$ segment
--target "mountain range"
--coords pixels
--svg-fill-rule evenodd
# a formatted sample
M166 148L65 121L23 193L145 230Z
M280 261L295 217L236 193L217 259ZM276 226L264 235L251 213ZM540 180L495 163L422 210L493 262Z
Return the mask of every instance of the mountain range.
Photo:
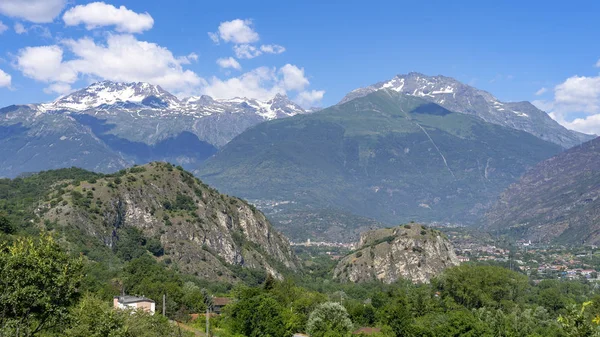
M502 191L521 176L527 169L561 151L561 146L541 139L526 132L486 122L476 116L455 112L417 96L405 94L386 88L309 115L302 115L261 123L239 135L203 164L196 173L205 181L227 193L250 199L268 200L287 205L284 211L292 213L309 209L333 209L370 218L386 223L405 223L411 221L449 223L474 223L496 199ZM307 228L298 234L298 225L292 224L275 224L294 240L314 234L317 228Z
M195 166L213 154L222 146L247 128L263 121L308 113L302 108L281 94L265 102L253 99L240 98L217 100L208 96L192 97L180 99L157 86L146 83L117 83L105 81L93 84L88 87L57 99L51 103L8 106L0 110L0 176L12 177L22 173L71 166L76 166L100 172L109 172L133 165L156 160L175 162L188 167Z
M74 166L100 172L111 172L152 161L176 162L225 192L247 198L260 207L293 240L315 239L354 240L360 231L400 222L477 223L502 191L537 163L594 137L566 129L528 102L502 102L489 93L444 76L428 76L418 73L408 73L349 93L340 103L322 110L306 110L280 94L267 101L244 98L216 99L206 96L179 98L153 84L98 82L48 103L15 105L0 109L0 177L14 177L24 173Z

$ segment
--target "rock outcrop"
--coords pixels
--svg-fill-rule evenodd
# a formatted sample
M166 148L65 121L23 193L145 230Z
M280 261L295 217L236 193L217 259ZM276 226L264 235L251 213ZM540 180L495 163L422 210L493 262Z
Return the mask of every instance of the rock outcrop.
M420 283L427 282L446 268L459 265L459 261L456 256L452 245L449 241L440 231L428 228L419 224L408 224L400 227L373 230L361 234L358 250L344 257L338 264L334 271L334 278L342 281L363 282L378 280L389 284L401 279L406 279Z
M115 246L126 228L135 226L146 238L159 240L164 249L163 259L168 259L184 272L213 280L236 281L235 266L264 270L278 277L283 269L296 270L299 264L292 252L287 238L275 231L263 214L245 201L219 193L185 171L170 164L156 162L122 171L116 174L64 186L56 189L38 209L42 218L58 225L74 227L110 247Z

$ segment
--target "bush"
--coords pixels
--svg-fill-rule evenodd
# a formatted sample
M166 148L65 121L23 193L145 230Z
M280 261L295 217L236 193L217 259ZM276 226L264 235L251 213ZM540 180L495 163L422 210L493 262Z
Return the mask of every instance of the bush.
M353 325L345 308L341 304L333 302L327 302L320 305L310 314L306 328L306 332L312 337L341 336L349 336L353 329Z

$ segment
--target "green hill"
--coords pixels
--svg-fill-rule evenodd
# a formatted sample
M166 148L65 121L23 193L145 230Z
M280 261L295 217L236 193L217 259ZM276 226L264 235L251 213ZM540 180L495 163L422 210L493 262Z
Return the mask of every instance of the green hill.
M128 261L145 255L154 256L157 261L173 266L181 272L212 281L234 282L250 271L268 272L280 277L282 272L298 269L298 263L290 248L288 240L272 228L263 214L241 199L221 194L179 167L156 162L106 175L92 173L79 169L48 171L17 179L0 179L0 219L7 218L12 228L4 232L32 233L50 231L62 237L63 244L75 252L80 252L96 261L110 261L115 255L119 260Z
M292 201L298 210L306 206L338 209L390 223L406 222L412 220L424 222L471 222L478 218L506 187L524 173L527 168L559 152L560 147L523 132L488 123L476 117L450 111L436 104L414 97L387 90L381 90L360 98L312 114L267 122L256 126L238 136L213 157L203 164L197 172L204 180L224 191L250 199Z

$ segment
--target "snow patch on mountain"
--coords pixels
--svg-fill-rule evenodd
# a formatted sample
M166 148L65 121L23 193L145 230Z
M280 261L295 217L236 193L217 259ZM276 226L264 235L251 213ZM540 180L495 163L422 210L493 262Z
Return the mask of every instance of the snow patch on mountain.
M103 81L91 85L83 89L58 98L54 102L36 105L35 109L40 113L51 111L65 111L75 113L88 112L93 109L95 114L100 111L107 114L128 113L143 116L187 115L201 118L217 114L255 114L266 120L292 116L307 113L302 107L288 99L285 95L277 94L273 99L266 101L246 98L216 99L206 95L189 97L180 99L158 86L143 82L123 83Z

